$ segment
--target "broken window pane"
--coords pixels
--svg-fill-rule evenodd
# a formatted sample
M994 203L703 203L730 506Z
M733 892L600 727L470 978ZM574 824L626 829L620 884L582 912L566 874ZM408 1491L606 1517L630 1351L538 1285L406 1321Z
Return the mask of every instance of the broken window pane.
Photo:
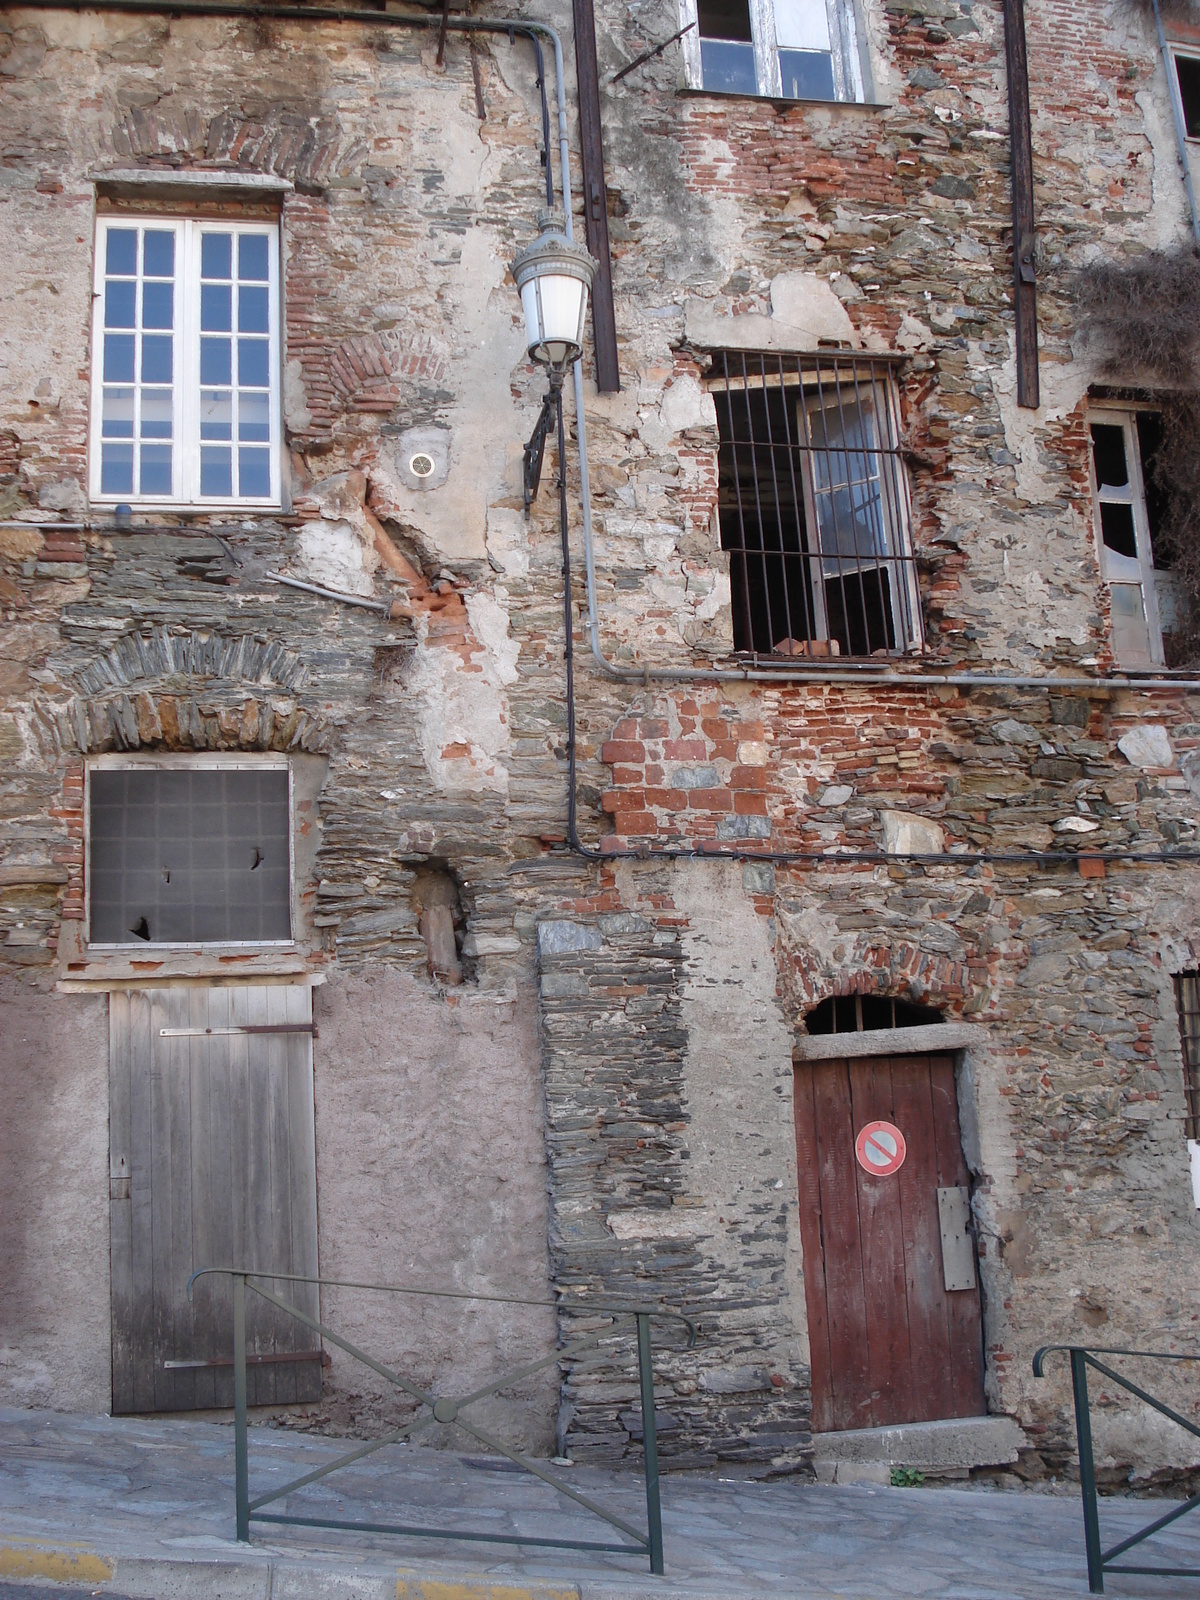
M1174 59L1186 134L1189 139L1200 139L1200 58L1179 55Z
M1125 457L1124 429L1121 425L1093 424L1091 430L1096 477L1098 486L1122 487L1129 483L1128 469Z
M288 773L285 769L239 770L205 768L170 770L141 767L93 770L90 775L90 939L93 944L168 944L287 942L291 937Z

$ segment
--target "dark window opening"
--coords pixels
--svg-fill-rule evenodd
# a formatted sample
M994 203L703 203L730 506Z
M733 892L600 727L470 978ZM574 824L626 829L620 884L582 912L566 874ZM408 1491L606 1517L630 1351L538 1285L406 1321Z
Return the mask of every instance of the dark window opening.
M289 785L287 769L158 768L93 769L89 776L89 942L99 945L287 942L291 939Z
M1174 60L1186 134L1190 139L1200 139L1200 58L1177 55Z
M937 1008L919 1005L893 996L855 995L829 997L808 1013L805 1020L808 1033L814 1035L849 1033L878 1029L903 1028L942 1023L943 1017Z
M1177 975L1174 980L1184 1069L1184 1085L1186 1101L1186 1137L1193 1141L1200 1141L1200 972L1193 971Z
M734 644L738 650L788 656L869 655L901 652L920 643L919 603L907 529L907 502L890 374L884 363L833 356L803 359L729 354L715 357L713 391L720 431L718 512L722 547L730 556Z

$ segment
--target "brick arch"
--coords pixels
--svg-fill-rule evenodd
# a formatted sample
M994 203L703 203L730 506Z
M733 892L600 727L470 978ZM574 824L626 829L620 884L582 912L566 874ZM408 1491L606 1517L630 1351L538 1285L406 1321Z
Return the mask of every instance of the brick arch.
M251 635L227 635L208 631L172 632L160 628L146 634L129 633L76 675L77 692L68 709L73 740L82 752L152 748L172 750L287 750L328 751L335 735L320 714L305 706L302 692L309 676L301 657L278 643Z

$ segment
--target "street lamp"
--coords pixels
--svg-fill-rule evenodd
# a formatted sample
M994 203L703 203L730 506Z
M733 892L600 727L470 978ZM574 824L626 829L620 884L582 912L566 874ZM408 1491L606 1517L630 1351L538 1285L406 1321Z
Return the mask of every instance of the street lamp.
M525 449L523 494L526 517L539 487L546 437L557 416L561 438L561 392L566 371L582 354L588 293L597 265L587 249L566 237L562 213L545 210L538 213L539 238L518 252L510 266L524 307L528 356L547 369L550 385L537 424Z

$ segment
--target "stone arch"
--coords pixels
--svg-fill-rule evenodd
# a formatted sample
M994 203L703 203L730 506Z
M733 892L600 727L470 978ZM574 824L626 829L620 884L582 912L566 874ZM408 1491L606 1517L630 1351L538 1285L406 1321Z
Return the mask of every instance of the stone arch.
M255 634L230 635L200 630L173 632L158 627L146 633L128 633L86 666L76 677L78 692L69 703L68 718L74 741L82 753L147 747L184 750L302 750L325 754L333 744L334 732L320 714L304 704L303 693L309 671L297 652Z

